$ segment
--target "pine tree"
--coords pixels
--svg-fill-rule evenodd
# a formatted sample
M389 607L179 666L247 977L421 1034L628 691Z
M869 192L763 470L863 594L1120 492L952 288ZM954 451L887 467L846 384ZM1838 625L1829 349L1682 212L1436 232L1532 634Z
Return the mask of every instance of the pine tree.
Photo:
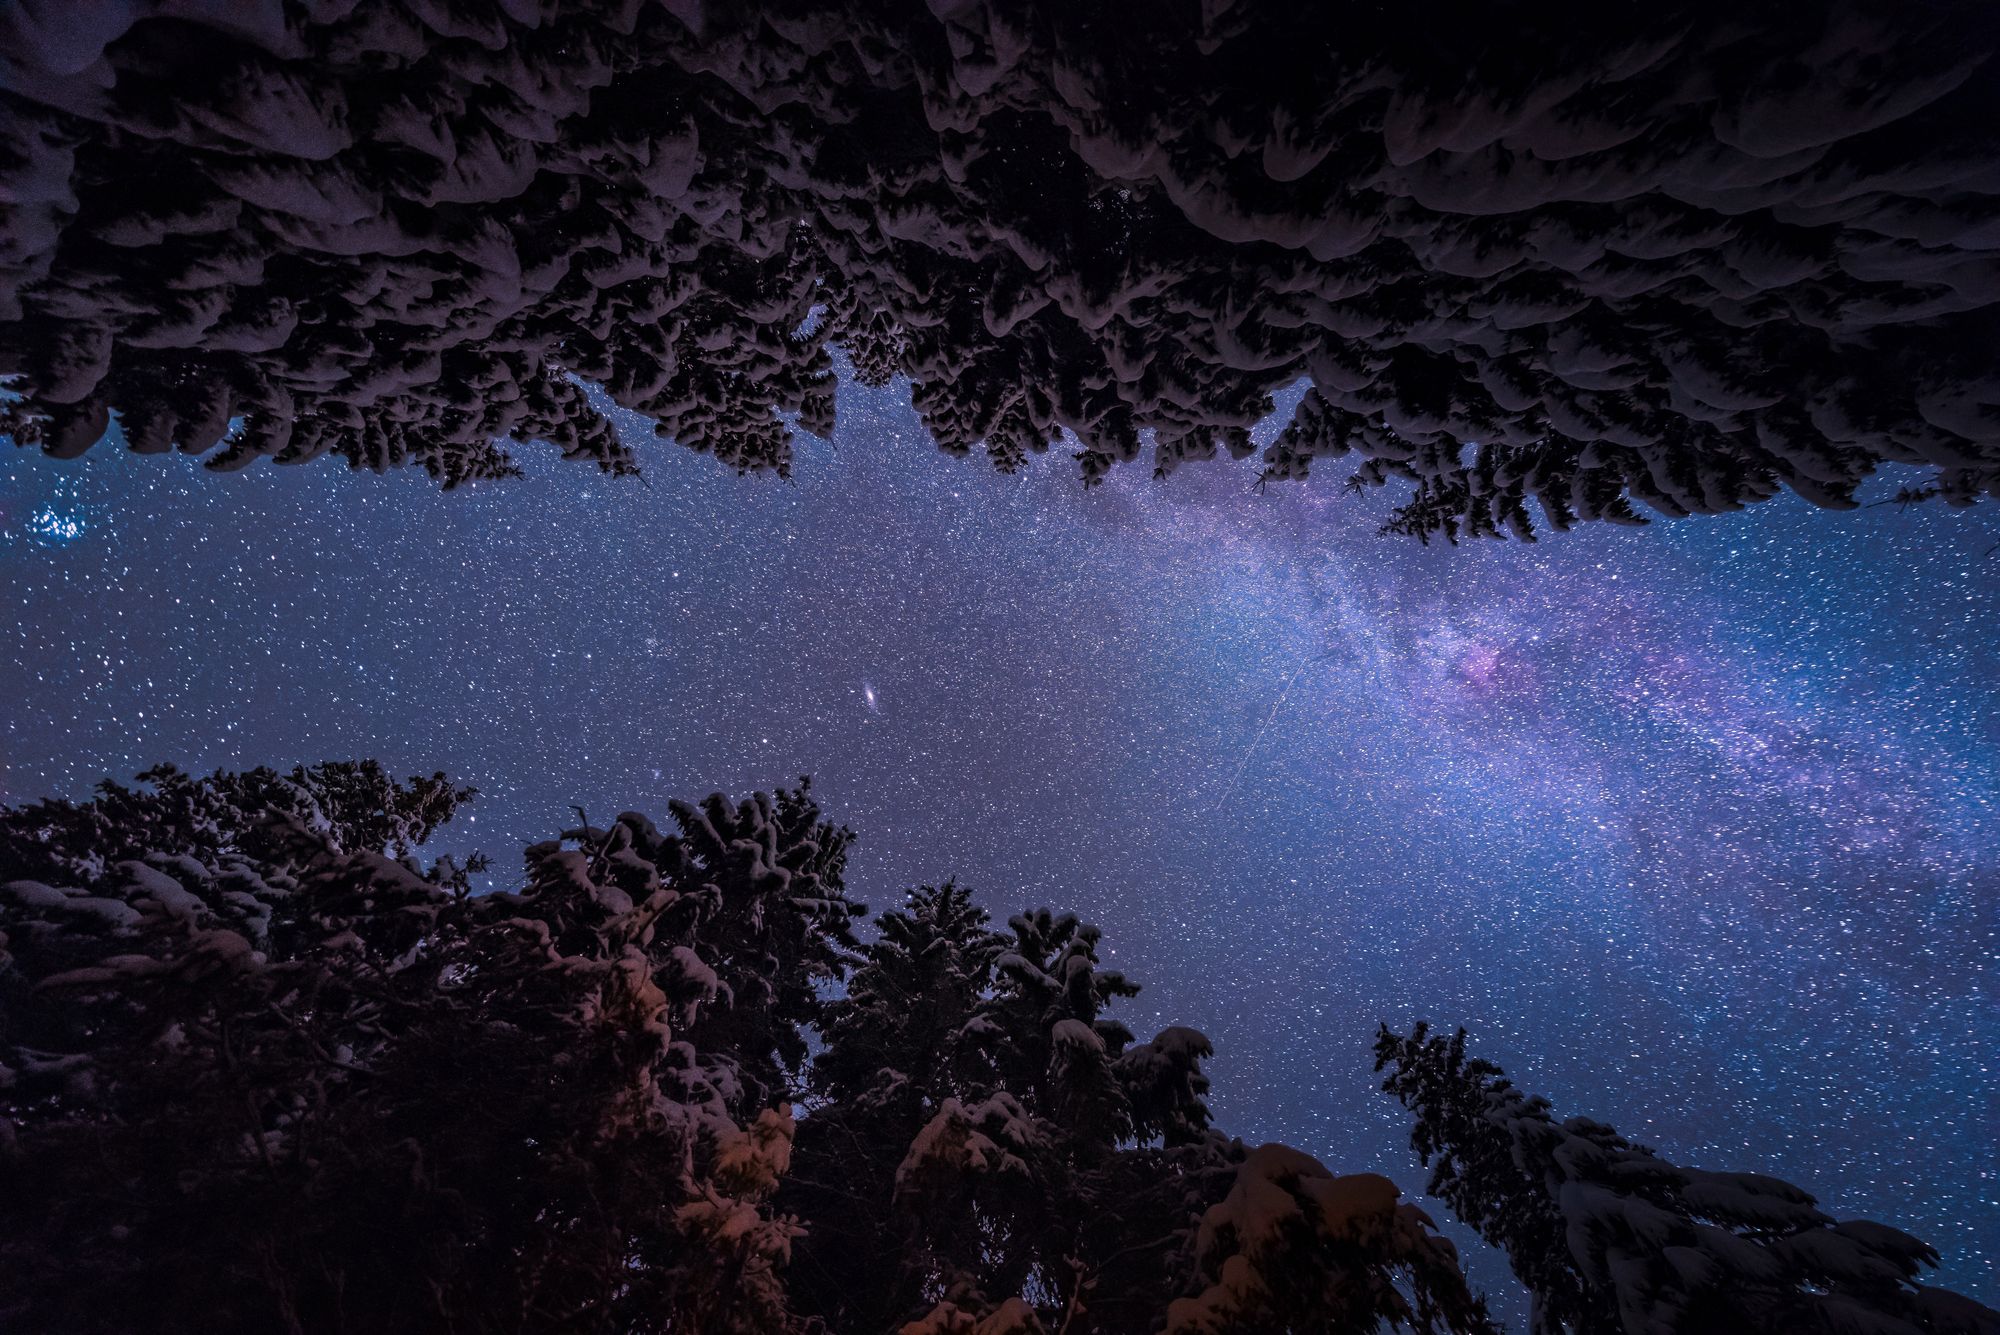
M398 783L365 763L105 785L94 800L0 810L0 1318L8 1330L627 1332L780 1335L1343 1335L1394 1328L1434 1335L1487 1335L1493 1328L1447 1240L1383 1177L1339 1174L1286 1145L1244 1146L1211 1125L1207 1037L1176 1025L1139 1044L1115 1013L1138 986L1100 963L1098 929L1048 908L1014 915L1001 933L961 886L919 887L862 942L842 883L851 833L824 820L808 787L672 806L672 833L631 812L528 847L518 888L473 894L466 868L417 851L470 793L439 776ZM1883 1225L1829 1220L1803 1191L1770 1178L1682 1169L1582 1118L1560 1123L1452 1039L1379 1036L1389 1087L1418 1114L1415 1140L1446 1203L1511 1256L1547 1333L1865 1330L1890 1335L1995 1335L1995 1313L1914 1279L1932 1251Z
M1136 996L1139 989L1117 971L1102 969L1096 951L1102 932L1073 915L1038 909L1009 918L1014 940L995 959L996 990L970 1028L995 1085L1013 1095L1033 1114L1062 1125L1077 1153L1086 1156L1106 1150L1135 1132L1130 1102L1114 1068L1134 1038L1129 1028L1104 1012L1114 1000Z
M1387 1322L1419 1332L1494 1332L1481 1303L1468 1292L1454 1249L1417 1207L1399 1202L1399 1191L1388 1179L1371 1173L1336 1177L1311 1157L1281 1145L1264 1145L1246 1156L1228 1196L1205 1213L1195 1244L1206 1285L1198 1295L1177 1300L1168 1310L1167 1335L1247 1335L1268 1331L1307 1331L1362 1335Z
M300 816L299 786L226 776L195 785L168 774L155 790L108 789L97 803L10 811L0 823L0 1108L8 1152L0 1166L0 1324L25 1329L124 1329L140 1311L151 1329L704 1330L767 1331L786 1320L779 1271L796 1228L767 1204L787 1161L792 1127L783 1098L800 1075L818 976L835 977L854 943L840 876L848 834L821 821L806 789L674 809L682 833L666 837L636 814L532 847L522 890L470 896L457 872L386 854L448 817L451 790L376 786L326 784L316 819ZM97 841L117 828L110 846L139 855L106 864ZM51 883L18 875L54 867L76 873Z
M137 775L142 788L134 789L108 779L98 784L95 799L84 803L43 800L0 815L0 861L13 875L60 879L95 877L110 864L169 848L206 860L235 851L257 823L281 812L322 836L337 850L374 850L406 858L477 792L469 787L455 787L441 774L395 781L373 760L298 766L285 775L267 768L192 777L171 766L159 766Z
M1078 1240L1079 1223L1110 1202L1092 1198L1092 1176L1106 1171L1119 1144L1135 1134L1129 1098L1115 1065L1132 1041L1132 1032L1105 1012L1113 1001L1137 995L1138 988L1116 971L1100 969L1096 951L1102 933L1077 917L1043 908L1010 917L1012 938L994 959L994 988L966 1028L980 1071L977 1102L945 1104L919 1134L898 1172L898 1193L926 1214L927 1233L958 1244L939 1248L946 1281L992 1297L1024 1295L1053 1313L1086 1268Z
M117 427L135 451L201 453L215 469L339 457L356 469L420 468L447 487L517 474L509 442L541 442L617 475L641 466L603 400L650 417L657 434L741 470L790 471L794 431L831 432L837 347L867 385L901 377L938 448L1008 468L1068 441L1088 482L1150 453L1154 473L1257 450L1250 431L1288 387L1307 390L1262 461L1267 481L1348 465L1357 484L1407 487L1389 531L1448 541L1739 510L1785 491L1840 509L1886 464L1917 471L1908 493L1963 506L2000 488L2000 386L1989 357L2000 313L1994 230L1997 29L1983 5L1465 4L1432 9L1232 3L1147 7L1138 18L1064 3L518 3L291 5L249 0L212 12L125 7L78 27L69 0L17 0L0 10L7 90L0 100L0 434L70 459Z
M1496 1065L1465 1055L1465 1030L1445 1039L1420 1024L1406 1037L1382 1027L1376 1043L1377 1070L1389 1070L1383 1087L1417 1115L1411 1142L1433 1173L1429 1188L1489 1242L1501 1246L1535 1299L1533 1332L1584 1335L1755 1335L1775 1331L1852 1331L1883 1335L1996 1335L2000 1314L1968 1299L1915 1281L1939 1256L1920 1240L1879 1223L1835 1220L1817 1209L1812 1195L1775 1177L1680 1167L1585 1117L1556 1121L1547 1102L1515 1089Z
M1451 1248L1412 1207L1370 1198L1334 1219L1308 1185L1292 1225L1248 1233L1241 1203L1264 1200L1268 1164L1311 1164L1307 1178L1334 1180L1323 1168L1280 1146L1252 1151L1211 1131L1202 1061L1213 1051L1199 1031L1173 1026L1143 1045L1108 1010L1139 988L1098 962L1099 930L1048 908L1015 915L999 935L960 887L918 889L903 909L888 913L827 1019L828 1047L815 1064L813 1113L802 1124L799 1166L779 1199L815 1226L799 1242L792 1284L799 1308L838 1330L900 1329L908 1335L1156 1334L1165 1323L1185 1332L1368 1331L1395 1320L1425 1331L1485 1332L1484 1308L1467 1291Z
M1006 946L1006 937L987 929L988 916L955 881L911 891L903 909L884 913L875 920L879 932L848 981L845 998L829 1013L824 1050L815 1061L814 1086L828 1102L848 1108L908 1117L974 1091L966 1032L990 994L995 961Z
M826 1010L825 1047L815 1059L796 1163L779 1200L785 1209L831 1223L802 1237L792 1283L800 1312L819 1316L834 1330L887 1330L921 1306L929 1272L924 1221L897 1196L898 1173L912 1142L940 1109L978 1099L977 1068L965 1032L993 985L993 964L1006 939L988 929L988 915L954 882L912 890L903 908L879 915L877 937L864 949L841 998Z

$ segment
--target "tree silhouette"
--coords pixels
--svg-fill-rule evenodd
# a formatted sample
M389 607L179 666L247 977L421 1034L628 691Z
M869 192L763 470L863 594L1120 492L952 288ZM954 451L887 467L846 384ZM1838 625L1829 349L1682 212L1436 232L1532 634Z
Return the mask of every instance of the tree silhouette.
M1273 1294L1312 1329L1372 1329L1381 1317L1413 1317L1424 1331L1484 1330L1450 1249L1377 1178L1337 1220L1324 1213L1333 1177L1290 1150L1249 1150L1207 1129L1205 1038L1181 1028L1137 1047L1103 1008L1137 989L1094 965L1095 929L1041 909L996 933L960 887L920 888L863 948L841 882L849 833L823 821L808 788L672 806L673 834L632 813L528 847L520 888L473 895L455 863L421 864L413 852L468 793L439 778L398 785L366 763L193 779L166 768L86 802L0 809L0 1316L9 1329L847 1332L1056 1329L1152 1335L1185 1290L1181 1331L1254 1329ZM1279 1153L1304 1202L1270 1239L1250 1231L1244 1213Z
M638 815L530 847L521 890L470 896L451 866L386 855L382 823L302 818L296 786L262 773L194 782L160 770L154 790L118 788L54 821L48 804L0 813L0 1325L23 1330L775 1330L786 1318L780 1267L795 1227L763 1206L785 1165L794 1126L782 1094L817 1001L809 980L853 945L839 879L847 834L820 821L805 790L674 808L679 833L664 836ZM429 827L449 817L455 789L389 785L390 806L423 805ZM116 862L99 856L105 829L121 832ZM373 767L320 766L304 773L372 774ZM64 867L54 884L22 875Z
M0 1320L7 1330L629 1332L813 1335L1346 1335L1400 1328L1426 1335L1487 1335L1496 1329L1432 1219L1378 1174L1339 1175L1299 1149L1234 1141L1211 1125L1207 1038L1178 1025L1140 1044L1114 1013L1138 986L1099 964L1096 928L1045 908L1014 915L1002 933L956 884L915 889L864 944L842 882L851 833L824 820L809 787L671 806L671 833L633 812L529 846L515 887L475 894L463 866L415 852L469 794L439 776L399 784L366 762L193 779L167 768L89 801L0 808ZM1885 1225L1830 1220L1785 1182L1677 1167L1582 1118L1560 1123L1450 1041L1418 1032L1377 1045L1445 1202L1513 1259L1546 1332L1870 1331L1898 1335L1993 1335L2000 1314L1914 1280L1933 1251Z
M15 377L0 429L63 457L89 448L116 415L133 449L203 452L215 468L339 455L355 467L421 466L447 486L515 471L505 441L540 441L618 474L639 462L587 386L654 420L658 434L744 470L790 470L792 430L832 430L835 345L866 384L902 377L940 449L985 452L1002 468L1073 437L1086 480L1150 451L1157 473L1223 452L1245 457L1276 390L1305 381L1305 396L1262 462L1271 481L1349 457L1360 482L1411 489L1388 527L1428 541L1736 510L1785 490L1839 508L1885 463L1921 471L1910 491L1962 505L2000 485L2000 256L2000 82L1991 77L2000 32L1979 6L1944 0L1763 7L1444 4L1423 10L1234 4L702 3L392 3L125 10L85 27L57 0L23 0L0 16L0 373Z
M1880 1223L1835 1220L1817 1209L1810 1193L1773 1177L1680 1167L1585 1117L1556 1121L1547 1102L1512 1087L1497 1065L1465 1055L1465 1030L1445 1039L1420 1024L1406 1037L1382 1027L1376 1042L1377 1070L1389 1070L1383 1086L1416 1115L1411 1144L1433 1171L1428 1189L1506 1254L1535 1299L1531 1335L1645 1332L1747 1335L1776 1331L1863 1331L1894 1335L1993 1335L2000 1330L2000 1312L1915 1280L1939 1256L1928 1244Z

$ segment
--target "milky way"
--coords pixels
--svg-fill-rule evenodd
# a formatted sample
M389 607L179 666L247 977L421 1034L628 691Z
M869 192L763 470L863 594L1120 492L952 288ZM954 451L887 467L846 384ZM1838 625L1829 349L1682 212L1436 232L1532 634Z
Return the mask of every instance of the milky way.
M1832 1209L1909 1227L1946 1252L1943 1282L1991 1302L2000 1240L2000 1077L1994 985L2000 938L1999 560L1990 516L1878 506L1834 520L1781 500L1746 518L1636 534L1601 526L1537 546L1427 550L1371 535L1376 507L1324 479L1256 494L1254 464L1081 490L1060 458L1011 478L938 462L903 393L844 385L839 435L802 453L792 482L736 478L621 421L647 467L645 485L557 467L448 496L402 481L263 467L226 479L105 449L70 464L18 455L0 470L1 798L64 794L164 759L200 770L373 754L402 773L446 769L484 792L454 840L501 851L549 834L580 804L595 818L713 789L744 791L811 772L831 811L861 832L852 875L858 897L886 907L907 884L956 874L997 910L1048 901L1099 920L1116 963L1148 986L1127 1020L1194 1023L1215 1037L1218 1120L1247 1139L1284 1138L1339 1166L1420 1182L1395 1105L1373 1090L1365 1052L1375 1021L1460 1023L1522 1083L1688 1160L1779 1173L1821 1193ZM1484 1257L1475 1273L1498 1290L1505 1266Z

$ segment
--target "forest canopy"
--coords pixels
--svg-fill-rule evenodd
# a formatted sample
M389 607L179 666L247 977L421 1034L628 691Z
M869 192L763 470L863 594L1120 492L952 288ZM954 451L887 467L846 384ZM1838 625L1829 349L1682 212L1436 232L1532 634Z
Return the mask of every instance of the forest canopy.
M1030 454L1073 439L1087 481L1148 452L1157 473L1223 452L1245 458L1278 390L1304 383L1303 399L1261 460L1269 481L1344 459L1353 483L1404 488L1391 528L1429 540L1736 510L1785 490L1839 508L1884 464L1900 464L1903 494L1965 504L2000 487L2000 124L1999 27L1978 3L1346 6L1228 2L1073 4L479 0L178 0L81 9L65 0L19 0L0 16L0 429L67 458L119 428L138 452L193 451L218 468L339 456L356 468L421 467L447 486L516 472L508 442L543 442L617 474L640 465L591 390L652 419L659 435L743 470L789 471L794 430L826 435L834 425L835 347L866 384L903 377L937 446L1015 468Z
M418 852L472 794L439 775L399 782L367 761L195 778L163 767L94 797L0 809L0 1327L25 1331L697 1332L701 1335L1340 1335L1385 1329L1480 1335L1499 1329L1431 1217L1377 1173L1341 1174L1292 1146L1243 1144L1212 1124L1207 1037L1178 1024L1141 1041L1117 1016L1138 985L1104 964L1097 927L1044 907L995 924L962 886L919 886L864 931L843 879L852 833L825 820L809 787L670 805L668 830L631 811L530 846L507 889L472 894L467 864ZM2000 1313L1919 1280L1938 1254L1895 1227L1826 1215L1805 1190L1765 1175L1684 1168L1586 1118L1559 1119L1452 1038L1418 1028L1377 1038L1384 1088L1413 1113L1412 1147L1434 1170L1428 1190L1505 1255L1534 1300L1534 1335L1731 1335L1847 1331L1879 1335L2000 1335Z

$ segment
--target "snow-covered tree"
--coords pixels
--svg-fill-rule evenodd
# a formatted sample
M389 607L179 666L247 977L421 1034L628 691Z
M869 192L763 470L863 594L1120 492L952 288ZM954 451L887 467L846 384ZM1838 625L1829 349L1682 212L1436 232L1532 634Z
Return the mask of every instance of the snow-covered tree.
M991 991L993 964L1006 939L988 929L988 916L962 887L949 883L912 890L903 907L877 916L877 932L849 976L844 995L825 1011L825 1046L813 1063L808 1115L801 1128L795 1171L787 1178L780 1201L785 1209L838 1224L810 1231L797 1245L801 1261L792 1283L800 1311L820 1316L834 1330L888 1330L917 1310L933 1277L931 1259L940 1249L939 1229L920 1218L907 1194L899 1198L899 1172L915 1141L938 1112L985 1089L964 1030Z
M1386 1178L1336 1174L1298 1149L1233 1141L1212 1126L1205 1036L1177 1025L1139 1043L1115 1013L1139 988L1101 963L1097 928L1046 908L1013 915L1003 933L959 885L918 888L862 942L843 882L850 833L824 820L809 787L670 807L670 832L631 811L530 846L515 888L474 894L467 866L418 854L470 790L356 763L194 778L164 768L83 801L0 809L0 1327L8 1330L630 1332L715 1335L1328 1335L1406 1329L1429 1335L1485 1335L1493 1328L1447 1240ZM1582 1118L1559 1123L1451 1039L1380 1036L1390 1086L1415 1112L1434 1191L1509 1257L1536 1298L1539 1333L1853 1331L1879 1335L1996 1335L1994 1312L1915 1281L1931 1250L1887 1226L1828 1219L1804 1192L1769 1178L1680 1168Z
M255 1330L772 1330L783 1315L779 1270L796 1228L768 1205L788 1158L793 1125L782 1104L802 1065L817 976L833 976L854 944L840 876L848 834L821 821L806 789L674 808L679 833L665 836L634 814L530 848L521 890L470 896L457 870L390 854L449 815L448 787L388 785L386 802L340 804L376 785L278 783L263 775L190 782L163 771L156 789L109 789L96 803L8 811L0 851L0 1128L0 1324L15 1329L148 1329ZM300 808L302 790L336 795L315 813Z
M1195 1244L1205 1284L1199 1294L1175 1300L1167 1312L1166 1335L1254 1335L1271 1330L1365 1335L1387 1322L1419 1332L1495 1332L1480 1301L1468 1291L1454 1248L1417 1206L1400 1202L1396 1186L1375 1173L1335 1176L1310 1156L1281 1145L1263 1145L1246 1155L1228 1195L1204 1214Z
M960 887L913 891L905 908L887 914L827 1020L828 1047L814 1066L815 1111L801 1125L800 1156L779 1201L809 1220L829 1220L800 1239L792 1284L797 1308L839 1330L900 1329L907 1335L1067 1332L1071 1335L1157 1335L1163 1326L1188 1332L1367 1331L1398 1321L1426 1331L1482 1332L1488 1328L1450 1249L1413 1207L1369 1195L1329 1213L1325 1169L1280 1145L1253 1151L1210 1130L1205 1036L1177 1026L1140 1045L1110 1011L1139 988L1098 961L1099 929L1046 908L1014 915L999 934ZM1245 1201L1264 1211L1271 1190L1299 1192L1289 1213L1245 1214Z
M1134 1038L1129 1028L1106 1013L1113 1001L1137 995L1139 989L1116 970L1101 969L1096 950L1102 931L1070 914L1041 909L1011 917L1012 942L995 958L996 991L972 1022L970 1032L988 1067L991 1080L1040 1117L1064 1125L1078 1151L1085 1156L1130 1137L1134 1131L1129 1095L1117 1075L1117 1064Z
M1494 1064L1466 1055L1463 1029L1447 1039L1420 1024L1406 1037L1382 1027L1376 1042L1377 1069L1389 1071L1383 1086L1416 1115L1411 1143L1433 1171L1429 1188L1489 1242L1502 1247L1535 1300L1532 1335L1766 1335L1770 1332L1852 1332L1868 1335L1997 1335L2000 1313L1950 1292L1916 1282L1939 1258L1930 1246L1885 1224L1832 1219L1805 1190L1766 1175L1682 1167L1584 1117L1556 1120L1547 1101L1516 1089Z
M1391 530L1446 540L1736 510L1786 491L1839 508L1885 463L1910 466L1909 494L1963 505L2000 487L2000 383L1989 356L2000 318L2000 149L1992 133L2000 30L1981 3L1744 4L1345 6L1217 1L1110 10L1049 0L480 1L114 5L77 22L73 0L15 0L0 12L0 370L0 433L70 458L117 426L135 450L200 452L218 469L339 456L356 468L420 467L449 485L516 472L508 442L539 442L618 474L639 462L591 389L653 420L657 433L742 470L790 468L793 430L832 430L835 346L867 384L902 376L937 446L1007 467L1070 440L1088 480L1149 453L1155 472L1256 449L1250 431L1286 386L1307 390L1262 462L1272 481L1353 462L1353 481L1409 488Z
M256 825L281 811L343 851L369 849L406 857L476 793L471 787L455 787L441 774L396 781L374 760L298 766L285 775L267 768L194 777L166 765L139 774L139 790L105 779L89 802L46 800L0 811L0 861L13 875L60 879L93 878L112 863L171 848L205 860L235 850Z
M814 1063L814 1087L828 1102L851 1112L914 1115L978 1088L980 1068L972 1063L966 1029L990 997L995 961L1006 947L1007 937L987 929L988 915L962 886L949 882L911 891L903 908L881 914L876 920L878 934L847 981L846 995L828 1012L824 1049Z

